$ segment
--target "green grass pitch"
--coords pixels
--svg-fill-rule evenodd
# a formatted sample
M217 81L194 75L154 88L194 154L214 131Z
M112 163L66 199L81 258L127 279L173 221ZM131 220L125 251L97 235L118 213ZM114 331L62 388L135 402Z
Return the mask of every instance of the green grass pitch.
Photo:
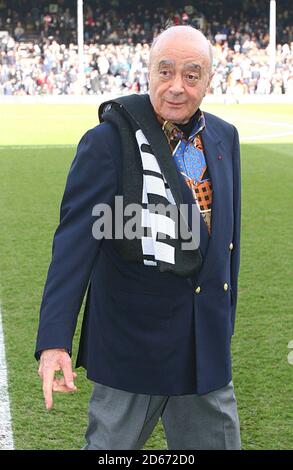
M82 134L97 123L97 106L91 105L2 105L0 119L0 204L1 218L0 243L0 295L3 317L15 446L19 449L79 449L83 444L83 437L87 421L87 403L90 387L83 370L78 369L78 393L69 395L55 394L55 407L48 413L44 407L40 381L37 374L37 364L33 357L40 301L51 253L52 236L58 222L60 202L68 170L75 153L75 148ZM203 105L202 109L213 112L238 126L242 143L242 183L243 189L242 252L237 319L233 345L233 371L241 424L243 449L293 449L293 367L287 363L287 343L293 339L292 268L292 232L293 128L293 106L286 105ZM166 443L160 421L144 449L165 449Z

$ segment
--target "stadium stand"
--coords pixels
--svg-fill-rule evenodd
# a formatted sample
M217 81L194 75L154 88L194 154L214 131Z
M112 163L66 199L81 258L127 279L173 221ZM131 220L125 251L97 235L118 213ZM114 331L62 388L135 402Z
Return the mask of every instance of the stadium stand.
M278 0L277 31L277 56L275 73L271 76L268 63L268 46L269 0L245 0L237 3L237 10L235 14L235 2L228 0L199 0L195 2L167 1L140 2L133 9L133 2L125 0L99 1L85 1L84 11L85 61L85 81L81 87L78 78L78 61L76 31L76 1L62 0L57 2L42 0L0 0L0 95L65 95L106 93L110 92L120 94L131 90L144 93L147 89L147 65L150 41L168 24L191 24L202 30L209 38L213 45L215 74L209 92L216 95L275 94L293 95L293 33L291 0Z

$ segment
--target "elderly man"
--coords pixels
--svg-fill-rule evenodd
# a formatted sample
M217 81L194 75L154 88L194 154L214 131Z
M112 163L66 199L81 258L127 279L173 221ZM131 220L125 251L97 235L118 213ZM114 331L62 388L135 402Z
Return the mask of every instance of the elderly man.
M210 114L202 112L199 107L212 78L212 51L209 43L202 33L189 26L170 27L158 36L151 47L149 69L149 95L133 95L106 102L100 108L101 124L85 134L80 143L69 173L61 207L60 222L54 238L52 259L43 295L36 351L36 357L40 359L39 374L42 379L46 408L52 408L52 392L69 392L75 390L71 359L72 342L78 314L85 292L88 287L77 365L86 367L88 378L95 383L89 406L89 421L84 449L142 449L161 416L169 449L240 449L239 423L231 373L230 343L234 328L239 264L240 212L240 167L238 134L233 126ZM157 203L162 209L188 207L187 216L179 223L187 229L190 245L186 249L181 236L174 229L174 216L153 209ZM128 225L132 205L140 207L140 236L132 237ZM97 209L102 204L116 211L107 219L92 217L101 214ZM103 225L111 226L114 219L115 236L99 236ZM57 370L63 371L63 378L54 378ZM117 195L121 197L120 207L116 203ZM122 219L116 216L120 209L123 213ZM196 219L195 229L190 228Z

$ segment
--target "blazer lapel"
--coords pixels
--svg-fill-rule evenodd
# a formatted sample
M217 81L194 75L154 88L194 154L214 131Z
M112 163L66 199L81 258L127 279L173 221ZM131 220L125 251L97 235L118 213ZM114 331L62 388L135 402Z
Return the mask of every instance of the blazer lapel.
M224 183L225 179L223 172L224 172L224 167L221 163L222 158L221 151L221 144L222 140L219 137L216 131L209 122L208 116L205 114L206 126L201 135L208 169L212 185L212 202L211 225L211 234L210 234L205 257L204 258L201 273L209 262L209 258L212 252L211 247L218 238L219 230L221 230L221 218L223 213L225 201L225 187Z
M211 237L215 236L219 223L218 216L219 212L218 209L218 205L221 204L220 195L220 180L219 176L220 167L218 158L221 158L219 146L221 142L213 132L213 131L209 126L208 121L205 128L202 133L202 140L209 174L211 179L212 187L212 204L211 227Z

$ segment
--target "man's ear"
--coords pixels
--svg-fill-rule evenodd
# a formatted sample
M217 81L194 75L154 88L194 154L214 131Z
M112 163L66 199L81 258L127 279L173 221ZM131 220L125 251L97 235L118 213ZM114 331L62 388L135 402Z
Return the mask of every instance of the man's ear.
M212 80L214 76L215 72L216 71L212 71L209 78L208 87L209 87Z
M213 72L210 73L212 74L210 74L206 89L206 91L204 95L205 97L206 95L206 94L210 86L212 80L214 76L214 72L215 74L214 70Z
M207 82L206 90L204 95L205 97L210 86L212 80L215 74L215 72L211 72L210 76L209 77L208 84Z

